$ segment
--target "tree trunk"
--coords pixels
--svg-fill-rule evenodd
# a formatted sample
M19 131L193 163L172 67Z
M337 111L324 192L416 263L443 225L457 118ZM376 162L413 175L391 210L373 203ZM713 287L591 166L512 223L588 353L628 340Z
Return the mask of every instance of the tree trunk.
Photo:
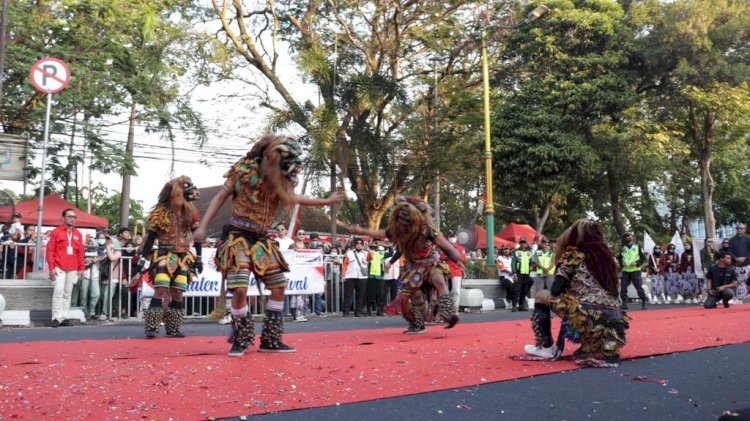
M548 219L551 208L552 202L552 195L547 200L543 211L541 216L537 215L536 220L535 234L534 238L533 243L537 243L540 237L547 219Z
M131 166L133 165L134 137L135 126L137 114L136 109L136 104L134 101L131 105L131 109L125 154L126 163L126 167L123 172L123 179L121 195L120 212L120 227L128 227L131 178Z
M611 206L612 222L618 234L619 238L623 237L626 231L622 221L622 217L620 207L619 187L614 172L611 167L612 166L608 162L606 174L610 198Z
M715 238L716 234L716 223L712 206L713 200L714 182L710 171L711 161L711 155L710 150L701 155L699 162L700 170L702 193L702 201L704 217L705 231L706 238Z
M716 121L714 114L709 112L703 113L703 120L699 126L696 116L694 107L690 107L689 111L690 119L692 126L692 134L695 150L698 151L698 164L700 168L701 176L701 193L703 201L703 220L706 227L706 238L712 238L716 237L716 220L714 217L714 180L711 174L711 159L713 155L713 140L714 124Z

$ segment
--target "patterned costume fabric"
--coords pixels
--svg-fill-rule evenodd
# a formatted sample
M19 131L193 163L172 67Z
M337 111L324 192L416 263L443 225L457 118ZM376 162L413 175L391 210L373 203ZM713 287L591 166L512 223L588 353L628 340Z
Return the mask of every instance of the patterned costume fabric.
M251 233L265 234L268 227L272 225L280 201L272 199L265 180L260 174L260 165L258 160L245 157L239 160L224 176L226 180L223 188L234 195L231 208L231 217L230 224Z
M666 297L674 301L679 294L680 287L679 260L679 255L672 253L662 254L660 261L660 273L664 280L665 293Z
M738 284L736 291L735 298L742 300L748 298L748 291L747 282L750 275L750 266L736 266L735 269L736 269Z
M259 172L259 161L245 157L237 162L225 175L226 181L223 187L234 195L232 207L230 224L226 226L221 246L217 251L215 261L217 267L227 281L227 289L231 289L248 286L251 271L269 289L286 285L286 279L283 273L289 271L288 265L281 253L277 242L267 237L267 229L272 223L279 205L279 201L270 197L266 182Z
M403 252L405 263L402 269L399 280L402 285L402 295L407 296L411 295L413 291L419 290L423 287L423 283L425 279L429 280L434 272L442 273L445 279L450 279L451 274L450 267L444 262L440 260L440 252L434 240L441 234L432 226L427 226L423 232L422 237L416 242L417 246L414 250L408 250Z
M179 253L188 251L193 244L192 231L198 227L199 215L197 210L193 210L194 224L188 229L183 229L175 217L174 213L162 205L156 205L149 214L148 218L151 229L156 232L160 247L169 248Z
M280 251L278 244L275 240L265 237L259 237L238 230L228 232L217 252L215 258L216 267L227 281L227 289L243 288L248 286L251 272L269 289L286 285L286 278L283 273L289 271L288 265Z
M197 210L194 210L194 225L189 229L181 228L173 212L161 205L156 205L148 217L151 228L156 234L158 241L158 247L147 257L150 262L149 271L155 287L175 288L185 290L192 279L191 272L196 260L195 256L189 249L193 245L192 230L197 228L199 216Z
M620 309L621 301L619 296L611 294L600 286L586 266L585 261L585 255L572 248L562 255L558 263L558 275L567 278L569 284L567 290L559 296L559 300L551 305L552 310L563 319L564 324L561 332L565 338L575 342L580 341L581 348L577 352L577 358L584 360L596 358L597 354L603 355L605 360L614 359L619 359L619 350L626 342L625 331L629 326L627 321L629 317Z
M680 290L680 294L686 299L692 299L698 297L700 293L698 279L695 273L695 268L692 251L686 251L683 255L681 259Z

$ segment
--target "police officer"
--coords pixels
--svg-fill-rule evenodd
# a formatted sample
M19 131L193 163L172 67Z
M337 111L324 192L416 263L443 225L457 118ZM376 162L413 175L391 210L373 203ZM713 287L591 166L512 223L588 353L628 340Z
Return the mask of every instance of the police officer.
M550 288L554 280L555 271L554 258L554 252L550 247L549 239L545 238L542 241L542 247L534 252L532 263L536 271L536 276L533 278L535 291L536 292Z
M527 241L526 237L521 237L519 241L519 246L513 253L512 265L514 286L518 292L517 296L519 301L518 311L528 311L528 306L526 297L532 283L530 275L533 255Z
M645 255L641 248L635 241L632 233L626 233L623 237L623 244L620 252L618 256L618 260L621 270L621 291L620 293L622 302L621 309L627 309L628 291L629 283L633 284L642 303L642 309L646 309L647 298L643 289L641 275L641 269L646 260Z

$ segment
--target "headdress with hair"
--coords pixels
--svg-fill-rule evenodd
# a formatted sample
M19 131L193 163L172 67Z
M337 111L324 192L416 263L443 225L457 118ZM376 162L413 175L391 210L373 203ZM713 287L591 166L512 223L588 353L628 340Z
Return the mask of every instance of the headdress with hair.
M595 223L586 219L579 219L559 237L556 252L556 260L560 260L561 256L571 247L575 247L585 255L585 265L603 288L613 295L619 295L619 283L618 271L615 258L603 237L600 227Z
M422 252L421 247L431 234L433 230L432 223L433 210L425 201L413 196L398 196L395 201L395 204L391 212L386 232L393 240L408 259L412 253L417 252L418 253Z
M174 220L177 220L182 229L192 229L198 218L198 213L196 208L191 202L191 198L198 198L197 190L188 176L179 176L165 184L160 193L156 204L149 215L149 222L152 227L164 231L170 230Z

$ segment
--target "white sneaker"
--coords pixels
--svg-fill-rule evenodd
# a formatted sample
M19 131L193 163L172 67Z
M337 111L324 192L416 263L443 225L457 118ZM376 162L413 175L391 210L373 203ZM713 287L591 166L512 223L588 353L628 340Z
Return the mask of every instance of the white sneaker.
M528 354L536 356L547 359L552 359L555 355L555 347L553 346L547 348L541 347L531 344L524 346L524 352Z
M231 314L228 314L217 322L220 324L228 324L232 322L232 318Z
M303 316L301 316L299 317L295 320L293 321L298 322L306 322L309 320Z
M670 297L666 297L665 302L665 304L671 304L671 299Z

